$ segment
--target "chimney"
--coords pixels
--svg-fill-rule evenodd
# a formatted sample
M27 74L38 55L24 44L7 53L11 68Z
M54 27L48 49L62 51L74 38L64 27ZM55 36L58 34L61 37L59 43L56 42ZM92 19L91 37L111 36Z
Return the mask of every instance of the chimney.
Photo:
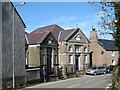
M97 30L96 32L95 28L92 28L92 31L90 31L90 39L89 37L90 41L91 42L98 42Z

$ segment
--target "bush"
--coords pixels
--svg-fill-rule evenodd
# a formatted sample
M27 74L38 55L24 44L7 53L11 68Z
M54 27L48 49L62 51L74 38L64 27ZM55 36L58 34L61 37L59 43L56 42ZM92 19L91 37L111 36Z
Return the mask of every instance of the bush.
M118 65L117 65L113 68L112 75L112 82L113 90L118 89L116 90L120 90L120 66Z

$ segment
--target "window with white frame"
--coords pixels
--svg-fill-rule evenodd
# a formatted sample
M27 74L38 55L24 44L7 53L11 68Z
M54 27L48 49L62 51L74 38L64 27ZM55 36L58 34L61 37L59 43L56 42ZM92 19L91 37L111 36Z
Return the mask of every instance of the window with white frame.
M115 65L115 60L113 58L112 63L112 65Z
M115 51L112 51L112 56L115 56Z
M79 34L76 36L76 40L81 40L81 38Z
M85 55L84 58L84 62L87 63L87 55Z
M71 55L69 55L69 64L73 64L73 56Z
M74 51L73 50L72 46L70 46L68 50L70 52Z
M53 42L53 38L51 37L49 37L48 40L48 44L51 44Z
M76 46L76 52L80 52L80 46Z
M85 45L84 50L84 52L87 52L87 47Z

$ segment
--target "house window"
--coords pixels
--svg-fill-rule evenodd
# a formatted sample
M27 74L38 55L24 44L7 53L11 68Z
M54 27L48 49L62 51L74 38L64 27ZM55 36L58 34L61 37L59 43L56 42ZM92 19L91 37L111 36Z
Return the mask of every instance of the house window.
M49 39L48 44L51 44L53 42L50 40Z
M80 52L80 46L76 46L76 52Z
M53 42L53 38L51 37L49 37L48 40L48 44L51 44Z
M76 40L81 40L81 38L79 34L76 36Z
M87 47L84 47L84 52L87 52Z
M68 50L70 52L74 51L73 50L72 46L70 46Z
M112 56L115 56L115 51L112 51Z
M112 63L112 65L115 65L115 60L113 58Z
M73 56L71 55L69 55L69 64L73 64Z
M85 55L84 58L84 62L87 63L87 55Z

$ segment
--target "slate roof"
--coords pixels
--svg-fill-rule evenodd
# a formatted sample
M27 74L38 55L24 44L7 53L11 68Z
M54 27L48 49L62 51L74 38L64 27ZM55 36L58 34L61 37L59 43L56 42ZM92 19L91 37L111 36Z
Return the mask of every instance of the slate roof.
M50 32L35 32L37 33L33 33L27 34L27 39L28 37L29 44L40 44L48 34Z
M53 31L55 27L55 25L49 25L51 26L47 26L41 27L37 29L30 33L37 32L42 32Z
M52 33L57 41L64 41L68 40L71 36L72 35L78 30L81 30L78 28L69 29L65 30L59 26L55 24L52 25L41 27L37 29L30 33L30 34L34 34L37 35L37 33L43 33L48 32L52 32ZM38 36L32 36L34 35L30 36L27 36L32 39L33 37L35 40L30 41L35 44L37 37ZM82 34L82 31L81 32ZM40 39L40 36L39 37ZM41 35L41 37L42 37L42 36ZM37 43L38 43L38 42L37 41Z
M98 44L104 47L104 49L106 49L108 51L118 51L118 47L116 45L115 47L115 42L112 40L100 39L98 39Z
M57 41L58 39L58 38L60 31L65 30L56 24L51 25L42 27L41 27L37 29L30 33L41 32L46 32L51 31L56 39Z
M59 41L63 41L66 40L69 35L71 35L72 32L76 31L76 29L69 29L67 30L61 31L59 35Z

